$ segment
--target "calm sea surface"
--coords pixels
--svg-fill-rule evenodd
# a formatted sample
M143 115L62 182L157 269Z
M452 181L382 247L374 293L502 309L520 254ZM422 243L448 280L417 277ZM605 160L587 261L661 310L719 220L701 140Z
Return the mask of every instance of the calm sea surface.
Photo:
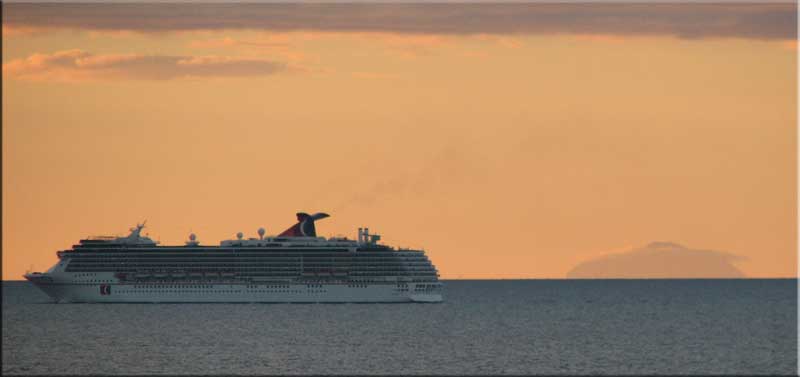
M797 280L604 280L585 281L555 280L503 280L499 281L445 281L445 302L440 304L50 304L47 297L26 282L3 282L2 343L2 374L540 374L797 374Z

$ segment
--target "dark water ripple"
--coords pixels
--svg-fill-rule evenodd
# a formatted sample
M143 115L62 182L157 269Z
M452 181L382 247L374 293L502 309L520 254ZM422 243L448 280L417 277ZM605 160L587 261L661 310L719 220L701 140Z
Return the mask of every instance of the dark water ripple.
M797 280L643 280L567 281L449 281L445 283L445 302L440 304L50 304L47 297L25 282L3 282L2 374L451 374L797 374Z

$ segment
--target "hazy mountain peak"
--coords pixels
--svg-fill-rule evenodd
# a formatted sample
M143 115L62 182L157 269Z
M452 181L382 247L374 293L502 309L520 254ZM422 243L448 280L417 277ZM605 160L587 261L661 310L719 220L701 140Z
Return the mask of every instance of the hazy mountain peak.
M668 242L651 242L645 246L633 249L625 252L605 255L582 262L577 265L567 273L567 278L741 278L746 276L731 262L742 258L730 253L711 250L692 249L676 243Z
M686 249L686 247L682 245L676 243L665 241L657 241L649 243L646 247L645 245L646 248L655 249Z

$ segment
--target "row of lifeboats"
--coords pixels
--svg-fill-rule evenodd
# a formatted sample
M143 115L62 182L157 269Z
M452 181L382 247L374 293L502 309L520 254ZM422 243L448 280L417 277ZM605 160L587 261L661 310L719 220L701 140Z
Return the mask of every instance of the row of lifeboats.
M124 273L115 273L115 277L122 280L133 279L160 278L176 278L180 279L185 278L216 278L220 277L227 278L236 276L236 274L232 272L208 272L204 273L198 272L187 273L183 272L166 272L159 271L155 272Z
M317 272L304 272L303 271L302 276L307 277L328 276L347 276L350 274L346 271L319 271Z
M154 278L159 279L169 278L178 279L221 278L234 278L237 274L233 272L192 272L188 273L179 271L174 272L156 271L154 272L120 273L116 273L115 277L122 280L134 280ZM346 277L349 275L348 271L336 270L327 270L323 271L307 271L302 273L302 277Z

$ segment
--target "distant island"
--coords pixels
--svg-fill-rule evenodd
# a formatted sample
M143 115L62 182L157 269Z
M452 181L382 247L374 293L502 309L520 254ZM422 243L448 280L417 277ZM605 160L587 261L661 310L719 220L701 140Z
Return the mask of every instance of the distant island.
M654 242L645 246L621 253L610 254L579 263L567 273L567 278L579 279L604 278L741 278L745 277L744 273L734 266L732 262L743 258L736 255L724 252L709 250L696 250L671 242Z

